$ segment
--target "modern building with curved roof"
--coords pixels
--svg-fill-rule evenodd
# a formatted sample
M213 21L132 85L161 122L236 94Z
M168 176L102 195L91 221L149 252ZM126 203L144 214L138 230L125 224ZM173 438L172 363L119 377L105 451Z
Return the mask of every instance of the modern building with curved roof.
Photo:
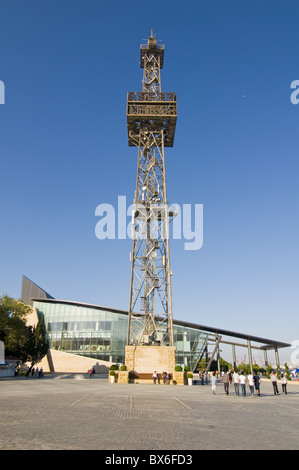
M49 343L49 351L47 357L42 363L44 370L59 372L86 372L89 368L94 366L100 371L107 371L111 364L125 364L125 348L127 340L128 318L128 311L114 308L72 301L56 299L23 275L22 291L21 300L34 308L29 323L34 324L43 316L45 321L46 330ZM208 369L213 359L219 359L219 348L221 344L228 344L232 347L234 367L236 366L235 347L245 347L248 351L249 361L252 365L252 349L258 349L264 353L265 364L268 360L266 351L275 350L277 364L279 364L278 349L291 346L289 344L278 341L188 322L174 319L174 343L176 350L176 364L183 366L188 366L192 371L196 370L200 361L205 358Z

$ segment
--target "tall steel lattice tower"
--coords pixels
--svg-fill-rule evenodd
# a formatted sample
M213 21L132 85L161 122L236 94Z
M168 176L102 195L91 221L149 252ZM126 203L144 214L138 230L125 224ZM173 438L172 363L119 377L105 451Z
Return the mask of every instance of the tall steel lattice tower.
M171 277L169 254L169 221L174 215L168 208L166 189L164 148L173 146L177 115L176 93L161 92L161 71L164 59L164 46L159 44L152 32L147 43L140 46L140 66L143 70L143 83L142 92L128 92L127 107L128 145L138 147L138 162L136 188L134 200L134 209L132 218L133 244L131 256L131 275L128 332L127 345L137 345L173 346L173 327Z

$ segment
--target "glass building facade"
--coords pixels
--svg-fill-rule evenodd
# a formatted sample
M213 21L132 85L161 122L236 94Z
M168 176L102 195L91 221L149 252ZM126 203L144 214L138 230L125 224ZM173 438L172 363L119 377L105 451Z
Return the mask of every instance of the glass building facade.
M89 306L52 300L48 301L38 300L33 303L39 318L44 317L50 348L69 353L120 364L125 364L125 348L127 340L128 316L126 312L111 310L95 306ZM193 370L201 353L208 335L201 330L178 325L174 323L174 345L176 349L176 364L183 366L188 366Z

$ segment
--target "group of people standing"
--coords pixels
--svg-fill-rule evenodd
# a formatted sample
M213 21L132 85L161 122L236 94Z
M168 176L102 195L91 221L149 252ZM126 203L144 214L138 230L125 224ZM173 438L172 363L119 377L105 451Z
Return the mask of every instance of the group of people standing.
M246 396L246 383L248 383L250 395L253 396L255 390L258 397L260 397L260 381L261 383L260 377L256 373L250 374L247 377L242 370L240 374L236 371L234 372L230 370L230 371L224 373L222 378L223 382L224 388L226 395L229 395L229 385L233 383L236 396L240 396L240 392L244 396Z
M29 365L26 369L26 374L25 374L28 379L29 375L31 375L33 377L43 377L43 369L41 366L40 370L38 367L34 368L35 367L30 368Z
M277 384L278 379L276 374L272 371L270 377L272 383L274 395L279 394L279 392ZM282 392L283 394L287 394L287 379L285 375L286 374L281 374L281 379L280 377L282 388Z
M246 384L248 384L250 396L254 396L254 392L260 398L260 388L261 378L257 373L253 372L246 376L243 371L239 372L230 370L228 372L224 372L222 376L222 380L224 388L225 394L229 396L229 389L230 385L234 385L235 396L239 396L242 394L243 398L247 393L246 388ZM274 394L279 394L277 383L277 375L272 371L270 378L272 383ZM287 378L283 373L281 376L282 393L287 394ZM211 377L211 382L212 390L213 394L216 394L217 376L214 372Z
M199 377L201 385L205 385L204 384L208 385L209 375L208 371L203 369L199 371Z

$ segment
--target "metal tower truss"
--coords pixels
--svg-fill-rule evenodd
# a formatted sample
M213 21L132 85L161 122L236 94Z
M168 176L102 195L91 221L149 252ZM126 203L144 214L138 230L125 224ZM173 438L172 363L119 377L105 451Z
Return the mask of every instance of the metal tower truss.
M138 147L138 161L136 187L134 201L134 209L132 217L133 243L131 258L131 275L128 336L128 345L150 345L173 346L173 330L171 284L171 275L169 257L169 222L174 214L168 209L166 189L164 147L173 145L176 120L176 93L161 93L160 70L164 55L164 46L158 46L153 35L149 39L147 45L141 45L141 66L144 70L142 92L129 92L127 110L128 135L129 145Z

